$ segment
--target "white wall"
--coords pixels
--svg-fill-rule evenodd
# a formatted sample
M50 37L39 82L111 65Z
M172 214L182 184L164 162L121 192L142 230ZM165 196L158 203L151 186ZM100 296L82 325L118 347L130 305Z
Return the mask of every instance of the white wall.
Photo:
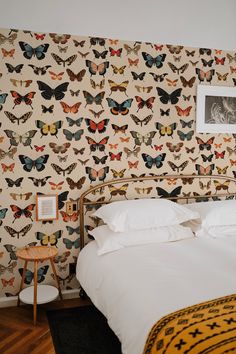
M48 32L67 33L81 35L90 35L131 40L139 40L157 43L182 44L187 46L204 47L232 50L236 50L236 0L92 0L88 1L80 0L0 0L1 7L0 18L0 27L24 29L29 29L40 32Z

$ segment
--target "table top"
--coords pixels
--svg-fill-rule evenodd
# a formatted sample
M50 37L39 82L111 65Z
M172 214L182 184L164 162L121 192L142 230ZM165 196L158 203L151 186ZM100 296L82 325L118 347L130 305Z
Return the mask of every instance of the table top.
M17 252L16 253L18 258L29 261L45 260L53 258L58 254L58 250L56 248L48 246L30 246L32 247L28 247L21 249L17 250Z

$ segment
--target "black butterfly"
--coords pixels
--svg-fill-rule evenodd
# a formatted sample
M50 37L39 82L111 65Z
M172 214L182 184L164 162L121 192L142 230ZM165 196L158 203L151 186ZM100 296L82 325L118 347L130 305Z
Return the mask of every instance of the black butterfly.
M13 186L17 187L21 187L21 183L23 182L23 177L21 177L15 180L15 181L9 178L5 178L6 181L8 185L8 187L15 187Z
M167 191L160 187L156 187L157 193L160 197L161 198L167 198L172 201L175 201L181 192L182 186L178 186L180 187L177 187L170 192L167 192Z
M42 113L47 113L47 112L49 113L53 113L54 105L52 105L48 107L47 107L43 105L41 105L42 111Z
M65 59L60 58L57 54L53 53L51 53L51 55L53 58L57 63L59 65L63 64L63 66L64 68L66 64L69 66L76 60L77 56L78 55L73 55L64 60Z
M181 96L182 88L179 88L170 93L170 94L163 89L159 87L157 87L157 92L160 97L160 101L164 104L168 104L170 102L172 104L176 104L179 100L180 94Z
M108 155L103 156L102 158L100 158L96 156L92 156L94 160L95 164L100 164L98 163L105 164L108 157Z
M77 163L72 163L72 164L68 166L64 169L57 165L52 163L51 165L52 167L57 173L59 175L63 174L64 177L66 173L69 174L74 170L77 165Z
M160 107L160 112L161 116L169 116L170 112L170 109L164 110L161 108Z
M34 160L29 157L25 155L18 155L19 159L23 166L23 169L27 172L31 172L31 171L34 167L39 172L43 171L45 168L45 164L46 164L49 157L48 153L47 155L43 155Z
M93 49L93 52L95 56L95 58L99 59L100 58L105 59L107 55L108 51L106 50L102 52L98 52L97 50Z
M47 71L51 66L52 65L47 65L43 67L38 67L34 65L30 64L27 65L32 68L34 73L37 75L45 75Z
M34 55L38 60L41 60L45 58L45 54L47 51L49 47L49 44L42 44L35 48L31 47L28 43L20 41L19 44L20 47L23 52L23 56L27 59L31 59Z
M51 97L55 97L56 100L61 100L65 95L64 91L65 92L66 92L69 84L69 82L66 82L59 85L54 89L53 89L45 83L44 83L41 81L37 81L39 90L42 91L41 94L41 95L44 99L49 100L53 98Z
M47 176L43 178L40 178L42 179L32 177L28 177L28 179L32 180L33 184L37 187L42 187L46 185L48 179L52 177L51 176Z
M209 154L211 155L207 156L203 154L201 154L201 156L203 160L203 162L211 162L214 156L214 154Z
M141 72L143 73L138 74L132 71L131 70L132 77L133 75L133 80L141 80L141 82L144 78L146 74L146 72Z
M147 67L152 68L153 65L157 67L157 68L161 68L163 65L164 60L165 62L166 54L160 54L155 57L155 58L150 55L149 53L143 52L142 51L142 55L144 60Z
M16 66L15 67L9 63L5 63L5 64L7 68L9 73L14 73L12 72L21 73L22 67L23 69L24 64L19 64Z
M165 78L165 76L169 75L167 74L169 73L165 73L158 75L155 73L150 72L150 73L153 77L153 79L157 82L163 82Z

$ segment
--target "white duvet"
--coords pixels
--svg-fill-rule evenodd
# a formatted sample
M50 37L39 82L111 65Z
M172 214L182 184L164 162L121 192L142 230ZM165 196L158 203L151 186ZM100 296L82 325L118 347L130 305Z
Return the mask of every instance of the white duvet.
M129 247L97 257L97 247L95 241L90 242L80 253L77 266L77 277L81 285L97 308L106 316L109 325L121 342L123 354L141 354L148 334L154 323L163 316L178 309L211 299L230 294L236 293L236 237L218 239L198 238L183 240L171 243L153 244Z

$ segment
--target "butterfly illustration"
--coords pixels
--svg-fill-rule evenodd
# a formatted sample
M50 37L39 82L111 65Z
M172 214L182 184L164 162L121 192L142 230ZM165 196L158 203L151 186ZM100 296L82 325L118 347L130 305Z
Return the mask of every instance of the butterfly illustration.
M62 188L63 183L64 185L64 181L62 181L58 183L50 182L49 180L50 187L51 185L51 190L61 190Z
M68 166L64 169L57 165L52 163L51 165L53 169L57 172L58 176L59 175L63 174L61 175L65 176L65 174L71 174L72 171L76 168L77 164L78 163L72 163L72 164Z
M160 197L160 198L164 198L168 199L172 201L175 201L181 192L182 186L180 186L175 188L170 192L169 192L160 187L156 187L157 193Z
M206 79L206 81L211 83L213 77L215 73L215 70L214 69L208 70L210 71L205 72L202 70L198 68L195 69L197 76L198 74L198 78L200 82L204 82Z
M226 174L227 172L227 170L229 166L224 166L226 167L222 168L218 166L216 166L216 167L218 174Z
M123 138L125 137L119 137L119 138L122 143L128 143L130 139L130 137Z
M153 112L152 107L153 109L153 105L155 98L156 97L150 97L146 100L144 100L139 96L135 96L136 102L137 100L138 108L137 112L141 109L145 107L145 106Z
M136 66L137 67L139 62L139 58L138 58L134 60L130 58L128 58L129 65L129 67L134 66Z
M202 63L204 67L212 67L212 65L214 62L214 60L212 59L208 61L203 58L201 58Z
M220 58L215 56L214 58L215 60L215 64L218 65L224 65L226 58L227 57L224 57Z
M126 195L128 187L129 186L127 182L126 184L124 184L120 187L119 188L114 186L113 184L112 186L112 184L108 186L110 193L111 198L110 199L114 196L118 195L123 196L127 199Z
M97 64L89 60L86 60L86 65L88 68L91 75L91 76L94 75L98 74L104 76L106 72L107 68L109 68L109 62L107 61L104 62L97 65Z
M7 37L2 34L0 34L0 45L4 44L8 42L10 44L14 45L14 42L17 37L17 33L13 33Z
M9 279L8 280L3 278L1 278L1 283L2 281L3 288L10 286L14 286L15 277L13 277Z
M78 215L79 215L78 211L73 213L74 214L70 214L70 215L63 211L60 211L60 213L62 217L64 222L74 221L72 222L74 222L78 220Z
M115 134L119 133L126 134L126 130L128 129L128 125L127 124L122 126L119 126L115 124L112 124L112 129L113 129Z
M44 75L48 72L47 71L51 66L52 65L47 65L43 67L38 67L34 65L30 64L27 65L32 68L34 73L37 75Z
M110 160L110 161L114 161L115 160L120 161L121 160L122 152L120 152L116 154L115 154L111 152L109 152Z
M157 75L156 73L150 72L149 74L153 76L154 81L159 82L163 82L165 78L165 76L169 75L168 74L168 73L159 74Z
M208 191L204 196L200 196L198 193L194 192L193 193L194 197L195 195L195 201L198 202L205 202L209 201L209 197L207 197L211 195L211 191Z
M199 185L202 190L207 189L209 189L211 185L211 180L210 180L205 184L204 185L202 181L199 181Z
M15 50L16 49L13 49L9 50L9 51L4 48L1 48L2 54L3 54L3 58L10 57L10 58L14 58Z
M52 246L56 246L59 238L61 238L62 234L62 230L59 230L50 235L45 234L41 232L36 232L36 237L38 241L39 239L42 246L46 246L50 245Z
M178 106L175 106L178 116L187 116L185 117L189 116L190 112L191 112L192 106L188 106L188 107L184 109Z
M73 148L75 155L79 155L77 154L83 155L83 154L85 150L85 148L77 149L78 148Z
M53 113L54 105L48 106L50 107L47 107L43 105L41 105L42 111L42 113Z
M47 176L43 178L40 178L42 179L32 177L28 177L28 179L30 179L36 187L42 187L46 185L48 179L52 177L51 176Z
M75 120L71 119L73 118L67 117L66 118L66 119L69 125L69 127L73 127L74 125L78 127L80 127L83 120L83 117L79 118Z
M130 114L131 117L137 126L138 125L140 124L141 128L143 124L146 125L152 120L153 116L152 114L150 115L149 115L143 119L140 119L136 116L132 114Z
M160 98L160 101L164 104L168 104L170 102L172 104L176 104L179 100L180 94L181 96L182 88L179 88L170 93L170 94L168 93L163 89L159 87L157 87L157 92Z
M166 45L169 50L171 54L179 54L183 48L183 46L177 45L179 46L171 45Z
M12 199L17 200L27 200L32 196L32 192L29 192L25 193L22 194L21 192L20 194L14 193L10 193L10 197L11 195Z
M155 58L153 57L149 54L145 52L142 52L142 55L145 62L145 64L148 68L152 68L153 65L157 67L157 68L161 68L163 65L164 60L165 62L166 54L161 54L156 56Z
M213 142L214 142L215 137L213 137L209 138L205 143L201 138L197 137L196 138L197 142L199 146L199 150L201 150L201 151L205 149L207 150L211 150Z
M9 178L5 178L6 181L8 185L8 187L15 187L13 186L17 187L21 187L21 185L23 181L23 177L21 177L15 180L15 181Z
M228 151L230 157L232 154L236 155L236 148L233 149L229 147L226 147L227 152ZM221 147L220 145L219 147Z
M6 171L13 172L14 172L15 163L13 163L9 165L7 165L3 163L1 163L1 165L3 172L8 172Z
M191 120L187 122L181 119L180 118L180 123L182 127L183 128L187 128L185 127L192 128L192 126L194 122L194 120Z
M84 183L86 179L86 177L84 176L82 177L76 182L70 178L68 177L67 176L66 180L71 190L74 190L76 187L76 189L80 189L82 188Z
M54 33L49 33L49 35L52 39L54 43L59 44L66 44L68 40L69 38L70 40L71 35L67 34L59 34L61 35Z
M123 49L124 48L120 48L116 50L116 49L109 47L110 55L110 56L114 56L121 57L121 56Z
M81 46L79 47L84 47L84 45L86 41L84 40L83 40L79 42L77 40L73 39L73 40L75 47Z
M199 50L199 54L202 55L204 55L205 54L210 56L212 54L212 50L208 48L200 48Z
M126 93L127 88L129 81L124 81L119 84L115 82L112 80L108 80L108 82L110 86L110 90L111 90L110 94L111 96L112 92L121 91L119 92L124 92L127 97L129 96Z
M98 177L99 181L104 181L104 180L106 177L106 175L109 171L109 167L107 166L105 167L104 167L99 170L98 171L90 167L86 167L85 170L88 175L89 178L91 182L96 181Z
M113 169L111 169L112 175L113 173L113 178L123 178L124 176L124 172L125 174L126 169L123 169L119 171L117 171Z
M135 187L135 191L139 194L150 194L153 189L153 187L144 187L146 188Z
M194 131L192 130L186 133L183 132L179 130L177 130L177 134L179 135L180 140L185 141L185 140L190 141L192 138L194 134Z
M19 219L23 214L26 218L30 218L32 222L33 221L32 216L32 211L34 210L35 204L31 204L29 205L23 209L22 209L16 205L10 205L12 212L13 210L13 215L14 219L12 223L14 223L16 219Z
M65 245L67 249L72 249L72 247L76 247L74 248L76 249L80 247L80 238L78 238L74 241L69 240L71 239L65 238L64 237L63 242Z
M168 82L168 86L171 86L176 87L178 80L179 79L171 80L167 78L166 79L167 84Z
M82 129L78 130L75 132L73 132L73 133L66 129L63 129L63 133L65 136L67 140L72 141L74 139L76 141L80 140L84 132L84 130Z
M170 109L164 110L160 108L160 112L161 116L169 116L170 113Z
M198 164L197 165L196 163L195 168L198 173L198 175L211 175L213 170L214 170L215 166L214 164L209 165L206 167L204 167Z
M29 224L25 226L20 230L18 231L9 226L4 226L4 229L9 233L11 237L17 237L18 240L19 238L24 236L29 232L33 225L34 224Z
M163 144L159 144L161 145L154 145L154 149L157 151L161 151L163 148Z
M23 52L23 56L27 59L31 59L34 55L38 60L41 60L45 58L45 54L47 51L49 47L49 44L46 43L46 44L39 45L38 47L34 48L26 42L20 41L19 44L20 47Z
M127 157L127 158L133 155L134 157L138 157L138 153L139 153L141 149L139 146L133 150L128 149L130 148L124 147L124 152L126 153Z
M11 159L14 159L14 156L17 151L17 148L14 148L8 151L5 151L1 149L0 150L0 160L1 160L7 157Z
M173 171L177 171L178 174L179 172L184 170L187 166L189 162L187 159L186 161L185 161L178 166L172 162L170 161L167 162Z
M20 161L23 166L23 169L27 172L31 172L31 170L35 168L39 173L45 169L45 164L46 164L49 157L50 156L46 154L39 157L35 160L34 160L29 157L25 155L20 155L18 156Z
M66 262L71 253L69 252L71 251L66 251L61 254L54 257L54 262L57 263L62 263ZM69 226L66 226L67 230L69 234L70 235L74 234L72 233L74 232L79 233L79 227L75 229ZM72 232L72 230L77 230L78 228L78 232L74 231Z
M140 80L140 81L144 80L144 78L146 74L146 72L138 73L140 74L133 72L135 71L131 71L132 77L133 75L133 80Z
M153 86L145 86L147 87L143 86L135 85L136 90L139 92L150 93L150 92L153 88Z
M0 209L0 226L1 226L3 221L1 220L4 219L8 210L8 208L2 208L4 209Z
M7 266L5 266L1 264L0 265L0 275L2 275L6 272L12 273L13 275L14 269L17 265L17 263L18 262L14 261L12 263Z
M45 275L46 275L49 268L49 265L44 265L46 266L40 267L37 271L37 282L40 283L44 281L45 279ZM32 281L34 278L34 272L28 269L26 269L24 283L30 285ZM23 276L23 268L20 268L18 269L21 276Z
M181 149L183 145L183 144L182 142L178 143L175 145L169 142L167 142L166 145L168 148L170 152L179 152Z
M103 156L102 158L100 158L96 156L92 156L94 160L95 164L101 164L99 163L104 164L105 164L108 157L108 155Z
M173 123L167 126L162 125L161 123L157 122L156 125L156 129L159 130L160 137L163 136L167 135L168 136L172 137L173 134L175 129L176 129L177 125L176 123Z
M133 100L132 98L128 99L125 101L121 103L119 103L114 100L110 98L106 98L107 102L108 102L108 106L111 108L110 111L113 115L118 115L119 113L123 115L127 115L131 106Z
M90 48L92 45L96 45L105 46L105 38L97 37L90 37Z
M79 96L80 90L79 89L75 91L71 89L70 90L71 96L74 97L74 96L77 97Z
M89 211L97 210L99 207L99 203L100 203L104 202L105 198L106 197L101 197L94 201L89 200L91 199L85 198L84 199L84 203L86 203L86 212ZM98 204L94 204L94 202L96 203Z
M76 80L80 82L80 80L81 82L83 78L86 72L86 71L87 70L83 69L79 72L76 74L70 69L66 69L66 71L69 77L72 82Z
M214 156L214 154L209 154L211 155L207 156L203 154L201 154L201 156L203 160L203 162L211 162Z
M191 79L188 80L182 76L180 76L180 79L182 83L184 88L187 87L192 88L195 82L196 78L194 75Z
M13 65L9 63L5 63L6 66L8 70L8 73L12 73L16 72L17 73L21 73L22 68L23 70L24 64L18 64L18 65L14 67Z
M46 35L47 34L35 33L34 34L35 38L38 40L44 40L44 39Z
M228 190L230 182L229 180L224 181L226 182L220 183L219 181L215 180L213 180L213 182L215 186L216 191L220 191L221 189L224 190Z
M236 54L235 52L234 56L228 53L226 55L229 61L229 63L235 62L236 64Z
M113 74L124 74L124 73L126 66L119 67L115 67L117 66L111 64L113 70Z
M182 75L186 70L188 68L189 64L187 63L178 68L179 67L177 67L172 63L169 62L167 63L168 65L175 74L176 72L179 76L180 72Z
M17 87L20 86L25 87L29 87L31 85L32 81L33 80L24 80L10 79L11 83L12 81L13 86Z
M64 72L54 73L56 72L50 71L49 72L50 76L52 80L60 80L58 81L62 80L62 76L64 75Z
M130 131L131 134L134 139L135 144L134 149L137 145L139 146L145 143L146 146L152 146L152 140L154 137L156 133L156 131L151 131L148 133L144 135L142 135L138 132L134 131Z
M54 96L56 100L61 100L65 95L65 91L66 93L69 83L70 82L66 82L59 85L53 89L48 85L45 83L41 81L37 81L38 87L41 92L41 96L45 99L47 100L51 100Z
M163 166L163 162L165 159L166 155L167 154L163 153L154 158L149 155L145 153L142 153L142 157L145 163L145 166L150 169L151 168L154 166L158 167L156 168L161 168Z
M41 137L50 134L52 136L56 136L57 138L58 130L62 127L63 121L59 121L49 124L47 124L40 120L36 120L36 127L40 129L41 133Z
M30 92L23 96L17 92L15 91L10 91L11 94L14 99L14 104L13 108L14 110L15 106L19 105L23 102L27 105L29 105L33 110L32 103L32 99L33 99L36 92Z
M218 80L219 81L226 81L227 79L227 77L229 73L221 74L217 72L216 72Z
M85 121L88 128L88 131L92 133L96 133L96 132L100 133L104 133L106 131L107 125L109 121L109 119L105 119L97 123L90 119L86 118L85 117Z
M138 160L134 162L130 161L126 161L128 162L128 165L129 169L136 168L137 169L138 168L139 160Z
M215 157L217 159L222 158L220 159L224 159L225 155L225 151L220 152L216 151L214 151Z
M83 94L86 101L86 103L85 108L88 104L90 105L94 103L97 105L101 105L102 107L102 99L104 98L105 92L106 91L103 91L96 95L95 97L90 94L89 92L85 91L83 91Z
M66 103L62 101L60 101L61 106L62 106L64 114L65 113L71 113L75 114L78 113L79 108L81 104L81 102L78 102L71 106L70 106Z
M140 44L133 46L135 47L130 47L129 45L125 44L124 43L124 47L127 53L127 55L134 53L132 54L137 55L138 55L139 50L141 49L141 45Z
M102 58L100 59L106 59L106 57L108 53L108 52L109 51L105 50L102 52L98 52L98 51L94 49L92 50L96 59Z
M63 145L58 145L55 143L51 142L50 141L49 146L52 150L53 152L57 154L60 153L66 153L71 144L69 142L65 143L61 144Z
M77 56L76 54L71 56L66 59L63 59L56 54L55 53L51 53L52 58L55 60L58 65L63 65L64 68L66 64L69 66L76 60Z
M18 126L20 123L24 123L32 116L33 112L28 112L19 117L16 117L15 115L8 111L4 111L4 112L7 117L11 122L12 124L17 123Z
M85 166L89 160L89 159L84 160L78 159L78 161L82 164L80 165L84 165Z

